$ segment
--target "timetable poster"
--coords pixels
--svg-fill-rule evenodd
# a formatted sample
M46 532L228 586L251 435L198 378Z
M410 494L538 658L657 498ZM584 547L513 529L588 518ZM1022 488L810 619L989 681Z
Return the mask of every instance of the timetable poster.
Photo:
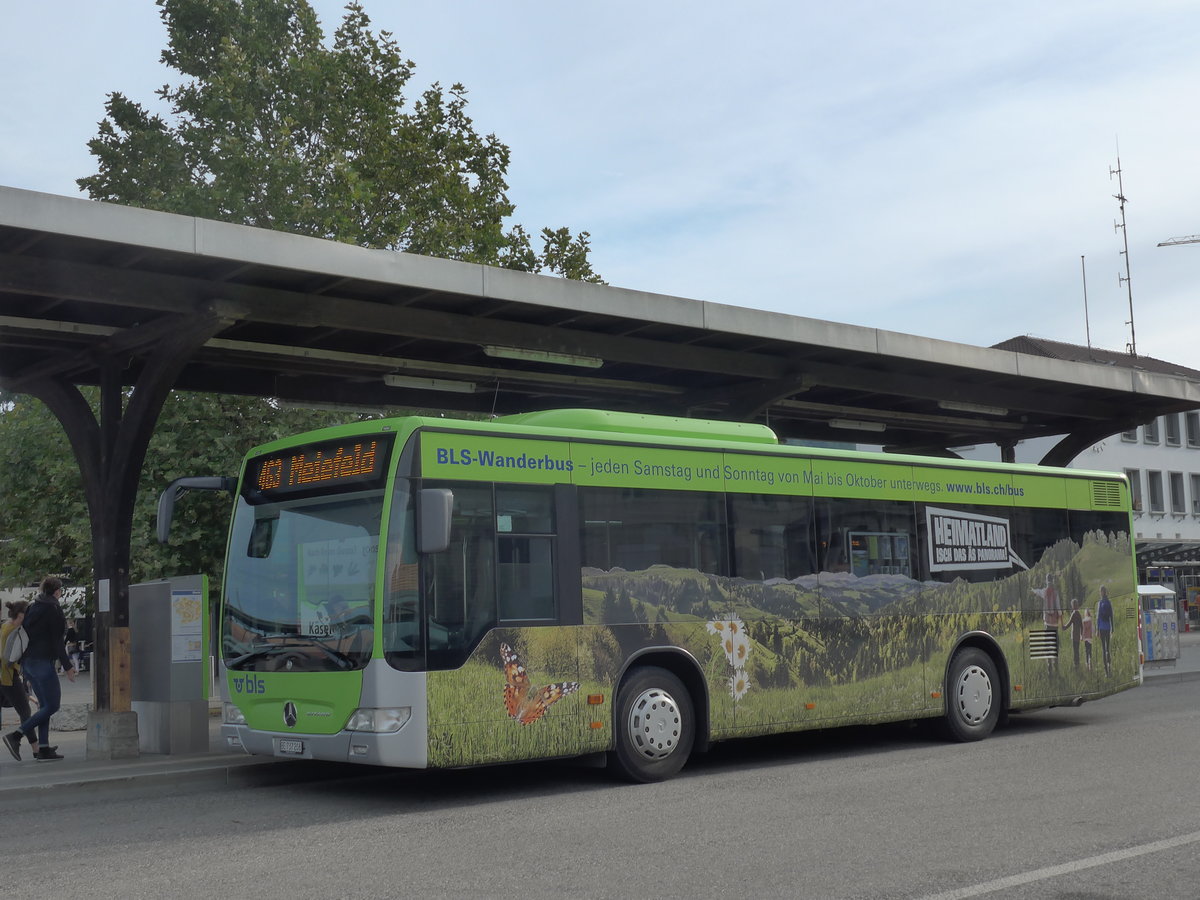
M203 633L204 604L202 591L183 591L171 592L171 622L172 662L198 661L203 659L204 648Z

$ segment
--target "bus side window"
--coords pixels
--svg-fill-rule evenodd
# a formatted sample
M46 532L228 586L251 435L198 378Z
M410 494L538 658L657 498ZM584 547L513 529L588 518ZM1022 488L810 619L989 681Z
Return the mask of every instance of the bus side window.
M426 565L429 576L425 584L426 618L426 638L430 669L453 667L459 665L484 632L495 623L495 535L493 490L490 485L455 485L451 543L447 550L427 556Z
M558 616L555 594L555 509L553 489L548 487L498 486L496 490L497 572L497 599L500 621L555 620Z
M619 567L629 571L641 571L657 565L688 569L719 575L728 574L729 563L725 537L725 512L723 498L718 494L659 490L586 487L579 490L580 516L584 523L582 546L582 565L604 569Z
M498 542L499 562L497 577L500 620L551 620L556 618L554 590L554 565L553 542L549 537L501 537Z
M728 498L731 532L733 536L734 574L745 579L762 581L777 578L791 579L815 572L811 500L804 497L745 494L731 494Z
M916 528L915 508L912 502L845 498L830 498L818 501L816 507L819 536L820 571L827 573L850 573L860 577L883 574L915 577L914 555Z

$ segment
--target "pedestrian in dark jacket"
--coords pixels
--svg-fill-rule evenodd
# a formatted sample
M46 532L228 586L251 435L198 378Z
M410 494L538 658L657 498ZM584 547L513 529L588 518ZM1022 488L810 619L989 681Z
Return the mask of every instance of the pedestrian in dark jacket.
M50 719L59 710L61 703L61 686L55 663L61 665L69 680L74 682L76 673L65 647L66 620L60 605L62 582L57 577L49 576L43 580L40 593L26 611L23 624L29 638L29 645L20 663L23 673L32 686L40 707L14 731L3 736L4 743L14 758L20 760L20 742L23 737L37 748L34 758L39 760L62 759L62 755L48 745Z
M0 658L0 705L13 708L17 715L17 723L27 720L32 715L25 680L19 663L11 663ZM5 647L11 634L23 625L24 615L30 603L25 600L7 601L8 618L0 627L0 647ZM30 743L35 756L40 748L35 741Z

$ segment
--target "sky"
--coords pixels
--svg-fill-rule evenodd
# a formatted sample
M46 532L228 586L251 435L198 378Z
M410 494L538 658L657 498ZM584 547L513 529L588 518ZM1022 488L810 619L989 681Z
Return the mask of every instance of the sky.
M1157 248L1166 239L1200 234L1200 124L1194 92L1200 77L1200 3L1165 0L1016 0L1003 4L873 2L616 0L558 3L527 0L362 0L375 28L390 31L415 67L409 99L433 82L466 85L476 130L494 134L512 149L508 178L516 221L535 233L546 225L590 232L593 268L615 286L859 325L981 346L1023 334L1121 351L1135 338L1137 353L1200 368L1199 243ZM167 36L153 0L0 0L0 185L77 197L75 179L97 171L87 147L113 90L156 110L155 88L181 80L158 60ZM1132 280L1126 284L1116 176L1119 154ZM329 33L341 22L343 3L311 2Z

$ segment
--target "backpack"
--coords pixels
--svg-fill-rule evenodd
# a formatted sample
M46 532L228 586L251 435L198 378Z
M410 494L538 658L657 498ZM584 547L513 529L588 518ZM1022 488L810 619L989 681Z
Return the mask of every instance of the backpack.
M12 665L20 662L27 650L30 642L30 637L26 626L32 626L33 622L39 620L40 616L34 615L36 604L31 604L25 615L24 623L13 630L6 640L2 649L2 656L3 662Z
M28 648L29 638L23 625L14 629L5 642L3 649L3 662L10 664L18 664Z

